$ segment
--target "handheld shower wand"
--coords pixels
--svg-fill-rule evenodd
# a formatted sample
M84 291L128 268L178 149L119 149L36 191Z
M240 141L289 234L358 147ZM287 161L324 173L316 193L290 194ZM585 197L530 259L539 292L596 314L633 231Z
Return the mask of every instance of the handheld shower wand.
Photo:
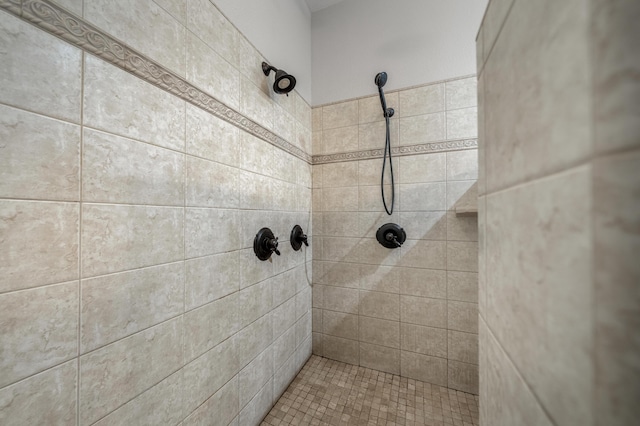
M386 124L386 132L385 145L381 178L381 194L384 207L387 214L391 215L393 212L395 197L395 189L393 168L391 152L390 137L390 119L394 114L395 112L393 108L387 108L386 101L382 87L387 83L387 75L385 71L377 74L374 81L378 88L379 95ZM387 157L389 157L389 164L391 179L391 207L389 208L386 201L384 187L384 179Z

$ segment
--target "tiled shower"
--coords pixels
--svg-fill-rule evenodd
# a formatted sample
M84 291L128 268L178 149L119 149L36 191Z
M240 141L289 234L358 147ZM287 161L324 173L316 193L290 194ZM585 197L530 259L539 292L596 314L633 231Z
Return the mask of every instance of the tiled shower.
M390 122L396 197L394 214L383 213L380 183L385 125L371 70L369 93L312 106L303 87L286 95L275 94L261 68L264 55L224 12L222 0L0 0L0 425L182 425L337 424L529 425L631 425L639 416L638 274L636 255L639 246L638 55L634 55L640 6L627 0L489 1L477 38L477 69L387 89L387 104L396 110ZM375 239L375 231L389 221L403 226L408 240L396 250L384 249ZM254 254L254 235L266 226L279 238L279 254L261 262ZM296 252L288 242L296 223L309 235L309 245Z

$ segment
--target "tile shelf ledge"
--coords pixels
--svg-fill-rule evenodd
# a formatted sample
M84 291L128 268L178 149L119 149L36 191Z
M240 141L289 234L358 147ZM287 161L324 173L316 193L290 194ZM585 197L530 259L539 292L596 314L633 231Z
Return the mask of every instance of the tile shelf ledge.
M478 204L477 187L477 183L473 183L475 184L454 204L454 209L456 216L461 217L477 217L478 213Z

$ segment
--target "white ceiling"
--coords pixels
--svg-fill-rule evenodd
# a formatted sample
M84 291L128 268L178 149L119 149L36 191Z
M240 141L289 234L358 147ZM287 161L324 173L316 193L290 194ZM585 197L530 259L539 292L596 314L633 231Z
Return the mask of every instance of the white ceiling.
M345 0L305 0L309 8L312 13L321 10L338 3Z

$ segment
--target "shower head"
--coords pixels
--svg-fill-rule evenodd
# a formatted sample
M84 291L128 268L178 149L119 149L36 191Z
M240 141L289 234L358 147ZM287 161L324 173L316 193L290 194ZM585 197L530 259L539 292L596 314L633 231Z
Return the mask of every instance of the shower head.
M275 93L282 94L287 94L295 88L296 82L295 77L287 73L283 70L280 70L270 65L265 62L262 62L262 69L265 75L268 76L272 70L275 71L275 80L273 85L273 89Z
M385 72L381 72L376 75L375 80L374 80L376 85L380 88L381 88L386 84L387 80L387 73Z

